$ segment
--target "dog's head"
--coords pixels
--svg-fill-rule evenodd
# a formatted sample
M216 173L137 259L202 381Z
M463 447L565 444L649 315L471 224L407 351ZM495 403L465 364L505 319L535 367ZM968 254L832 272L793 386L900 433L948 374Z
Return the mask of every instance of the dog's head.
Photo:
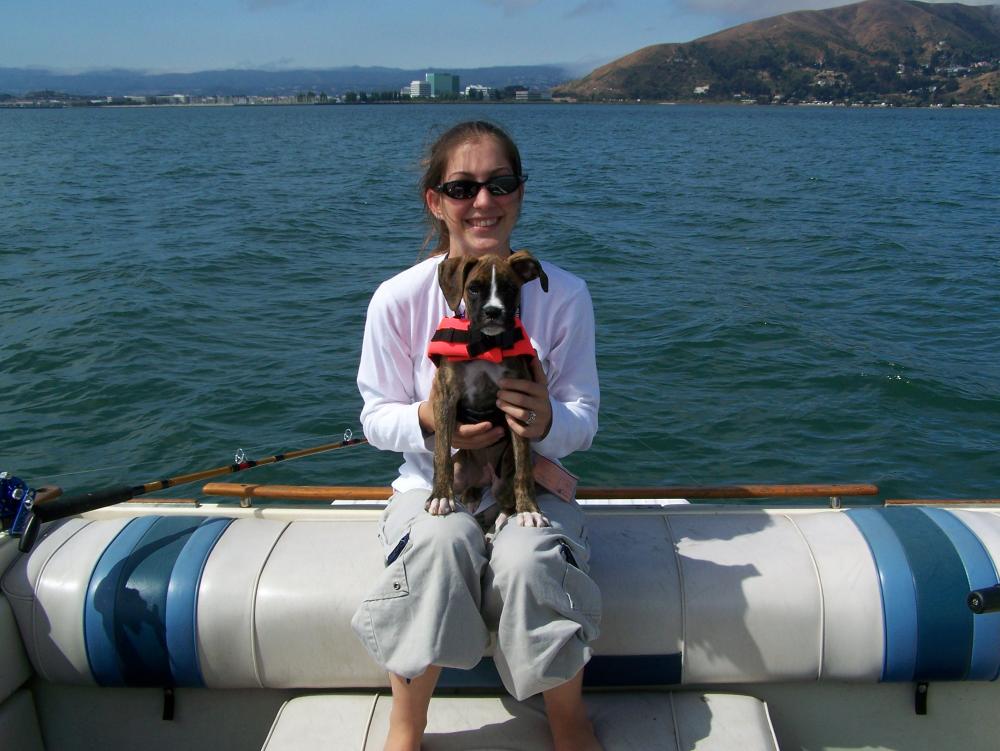
M477 329L488 335L494 335L513 328L520 301L520 289L523 284L534 279L539 279L543 291L548 291L548 280L539 262L528 251L519 251L504 259L491 255L475 258L466 257L448 258L440 264L438 274L440 286L451 309L457 312L464 299L466 315L471 328Z

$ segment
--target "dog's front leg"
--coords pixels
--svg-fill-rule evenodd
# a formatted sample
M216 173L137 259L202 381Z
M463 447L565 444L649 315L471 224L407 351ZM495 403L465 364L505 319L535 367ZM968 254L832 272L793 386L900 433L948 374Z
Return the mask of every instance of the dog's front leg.
M511 434L514 463L513 491L518 522L521 526L536 527L544 527L549 526L549 521L540 511L535 498L535 491L530 444L529 440L513 433Z
M455 369L442 365L437 372L435 384L436 396L434 404L435 429L434 474L431 493L426 505L427 511L433 515L445 515L455 511L454 488L454 462L451 451L454 432L457 407L461 386Z

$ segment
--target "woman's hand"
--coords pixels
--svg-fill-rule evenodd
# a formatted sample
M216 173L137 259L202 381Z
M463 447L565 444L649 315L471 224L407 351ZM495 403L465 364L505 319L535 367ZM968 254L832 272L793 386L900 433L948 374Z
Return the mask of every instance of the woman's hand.
M512 431L525 438L532 440L540 440L546 436L552 424L552 411L547 388L547 380L539 360L535 356L530 365L534 380L503 378L498 383L499 387L497 405L506 415L508 425Z

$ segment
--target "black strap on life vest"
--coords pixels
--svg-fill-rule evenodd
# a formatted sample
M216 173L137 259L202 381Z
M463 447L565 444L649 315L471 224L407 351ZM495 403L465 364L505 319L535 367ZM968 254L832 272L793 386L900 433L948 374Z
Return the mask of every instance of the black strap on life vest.
M516 328L497 335L486 335L479 331L452 329L439 329L433 334L432 341L439 341L454 344L467 344L468 355L473 358L477 357L483 353L499 347L502 351L509 349L524 338L521 328Z

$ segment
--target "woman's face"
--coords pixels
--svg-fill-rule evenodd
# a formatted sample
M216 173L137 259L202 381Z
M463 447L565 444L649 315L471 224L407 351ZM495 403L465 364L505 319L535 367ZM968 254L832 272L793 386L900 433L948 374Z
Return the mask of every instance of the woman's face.
M510 253L510 238L517 220L523 194L523 185L509 195L494 196L482 188L474 198L463 200L454 199L430 189L426 192L425 199L432 214L446 223L449 234L449 257L494 255L505 256ZM441 181L466 180L484 182L495 176L514 174L513 168L496 138L487 136L480 139L463 143L453 149Z

